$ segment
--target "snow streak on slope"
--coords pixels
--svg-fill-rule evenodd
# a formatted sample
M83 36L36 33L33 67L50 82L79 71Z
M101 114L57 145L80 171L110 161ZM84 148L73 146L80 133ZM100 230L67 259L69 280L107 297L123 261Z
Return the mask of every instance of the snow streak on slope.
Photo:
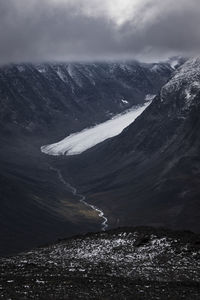
M57 156L60 155L77 155L83 152L101 142L107 139L117 135L121 133L123 129L130 125L146 108L150 103L149 101L142 106L138 106L131 109L122 114L116 116L110 120L95 126L91 128L84 129L83 131L70 135L64 139L59 142L50 145L46 145L41 147L41 151L46 154Z

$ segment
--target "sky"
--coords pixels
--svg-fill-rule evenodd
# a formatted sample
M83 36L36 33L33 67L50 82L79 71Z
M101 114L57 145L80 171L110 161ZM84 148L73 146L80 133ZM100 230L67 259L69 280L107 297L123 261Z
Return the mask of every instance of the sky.
M68 61L88 61L121 60L138 59L144 61L156 61L177 55L189 56L198 55L200 44L200 0L93 0L0 0L0 64L8 63L57 61L61 62Z

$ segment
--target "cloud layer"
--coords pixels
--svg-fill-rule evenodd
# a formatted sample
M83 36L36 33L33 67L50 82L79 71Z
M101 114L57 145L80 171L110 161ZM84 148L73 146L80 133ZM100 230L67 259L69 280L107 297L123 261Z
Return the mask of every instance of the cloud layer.
M159 0L41 0L0 0L0 63L21 62L60 61L84 61L126 59L136 58L144 60L159 59L178 54L187 55L199 54L200 44L200 9L199 0L180 0L176 1L168 0L163 1Z

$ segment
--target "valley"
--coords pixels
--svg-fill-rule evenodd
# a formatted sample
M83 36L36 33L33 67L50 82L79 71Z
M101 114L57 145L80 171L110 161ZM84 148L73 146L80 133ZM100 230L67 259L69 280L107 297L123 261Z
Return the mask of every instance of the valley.
M57 239L101 229L101 223L106 221L102 215L102 211L109 218L106 209L100 204L94 203L92 199L87 199L87 203L100 210L100 212L82 203L78 199L59 179L55 171L50 170L49 165L61 171L65 181L76 187L79 192L87 197L75 182L67 162L62 162L62 157L44 155L40 150L41 145L47 145L63 139L67 136L105 122L117 115L137 106L142 108L147 95L155 95L175 70L169 62L145 64L133 61L125 63L103 63L45 64L13 64L2 66L0 70L0 124L1 128L0 135L0 210L1 214L0 223L1 228L0 237L1 241L0 248L0 255L7 255L14 254ZM126 125L131 121L128 117Z
M0 160L1 164L0 174L1 216L0 246L1 268L0 295L7 299L38 299L49 297L53 299L65 298L92 299L98 296L104 298L111 295L113 299L120 293L122 299L178 299L199 299L199 293L199 184L199 117L199 58L188 61L171 73L171 77L158 91L151 102L145 102L151 98L151 87L142 98L135 98L133 105L120 96L120 104L114 103L107 114L107 104L97 118L88 112L88 103L83 114L75 113L70 122L70 112L65 111L65 117L61 107L56 112L46 100L42 105L49 113L48 119L43 119L40 108L24 106L33 109L34 119L28 114L22 114L27 117L21 120L20 110L14 105L16 98L1 110L4 116L3 129L0 136L2 143ZM9 111L12 116L12 122L4 118ZM19 113L13 118L12 114L15 110ZM37 92L43 102L43 96ZM74 102L70 109L74 111ZM100 105L97 100L96 107Z
M190 300L200 300L200 50L200 9L199 0L186 1L132 0L8 0L0 2L0 300Z
M199 103L200 91L198 83L200 80L199 57L189 60L179 68L175 74L161 90L144 112L129 126L119 135L103 142L77 156L62 157L56 164L62 171L64 176L70 174L73 184L87 196L88 201L101 208L109 218L111 227L119 226L140 225L162 227L199 232L200 228L199 217L199 119Z

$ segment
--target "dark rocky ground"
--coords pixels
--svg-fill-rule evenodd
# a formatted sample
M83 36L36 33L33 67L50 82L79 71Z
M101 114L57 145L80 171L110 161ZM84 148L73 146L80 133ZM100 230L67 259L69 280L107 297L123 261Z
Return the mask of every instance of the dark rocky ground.
M153 299L185 299L189 300L200 299L200 235L189 232L177 232L161 229L155 229L148 227L139 227L137 228L121 228L104 232L94 233L62 240L55 244L49 245L12 257L0 258L0 299L77 299Z

